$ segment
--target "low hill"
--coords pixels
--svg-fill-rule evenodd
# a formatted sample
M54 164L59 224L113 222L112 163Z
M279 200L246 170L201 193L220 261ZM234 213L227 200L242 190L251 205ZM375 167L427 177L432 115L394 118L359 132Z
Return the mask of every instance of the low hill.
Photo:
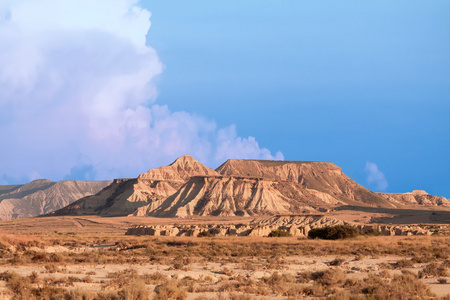
M77 181L71 180L54 182L49 180L41 179L22 185L16 185L0 186L0 220L4 220L36 216L49 213L66 206L76 200L85 196L94 194L109 184L111 181Z

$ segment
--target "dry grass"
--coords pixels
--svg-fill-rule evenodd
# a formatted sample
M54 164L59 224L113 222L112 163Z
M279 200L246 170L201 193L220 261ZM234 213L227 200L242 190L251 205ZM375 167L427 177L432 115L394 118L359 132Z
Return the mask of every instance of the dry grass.
M0 280L6 284L0 291L6 298L29 299L185 299L189 296L194 299L252 299L257 296L285 299L301 299L307 297L337 299L400 299L433 297L428 285L424 283L423 278L432 277L435 283L442 282L441 286L445 286L450 265L449 254L450 236L428 236L360 237L344 241L310 240L293 237L268 238L256 237L170 237L128 236L112 232L106 233L99 237L98 233L52 233L20 235L6 234L0 236L0 268L18 270L22 268L33 269L34 273L21 274L10 272L0 273ZM353 268L376 258L380 260L373 269ZM381 259L393 255L398 258L388 264ZM321 267L314 270L307 268L317 265ZM91 290L84 291L85 286L92 286ZM325 262L322 258L331 256ZM303 257L311 257L306 262Z

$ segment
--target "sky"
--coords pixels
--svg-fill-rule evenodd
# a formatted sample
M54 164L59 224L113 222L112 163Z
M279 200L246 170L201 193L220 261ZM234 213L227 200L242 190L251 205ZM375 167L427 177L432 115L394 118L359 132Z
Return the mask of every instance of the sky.
M169 164L179 156L189 154L213 169L229 158L274 159L333 162L355 181L374 191L405 192L420 189L439 196L450 197L450 1L305 1L231 0L223 1L141 0L0 0L0 184L24 183L37 178L92 180L135 177L151 168Z

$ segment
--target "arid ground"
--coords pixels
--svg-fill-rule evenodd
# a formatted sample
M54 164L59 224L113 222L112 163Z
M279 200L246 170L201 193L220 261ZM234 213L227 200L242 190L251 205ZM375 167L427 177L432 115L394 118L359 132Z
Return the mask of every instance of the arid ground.
M91 216L67 217L28 218L0 222L0 299L326 299L450 299L450 236L441 234L426 236L361 236L346 240L316 240L294 237L179 237L126 236L125 232L130 226L138 224L209 223L249 223L253 218L219 218L165 219L129 217L106 218ZM340 218L365 220L382 217L372 212L343 211L338 214ZM388 221L393 212L388 210L382 216Z

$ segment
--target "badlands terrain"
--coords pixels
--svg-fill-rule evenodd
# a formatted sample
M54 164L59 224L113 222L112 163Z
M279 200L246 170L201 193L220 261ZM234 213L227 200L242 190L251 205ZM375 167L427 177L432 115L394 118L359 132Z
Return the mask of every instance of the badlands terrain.
M0 185L0 220L4 220L28 217L36 216L49 213L66 206L76 200L89 195L95 194L111 183L111 181L79 181L71 180L55 182L48 180L42 179L33 181L29 183L21 185Z
M124 235L131 225L152 226L174 225L179 226L204 226L220 224L239 224L247 225L253 221L253 217L197 217L186 219L175 218L76 216L19 219L0 222L0 299L282 299L450 299L449 269L450 265L450 237L443 232L430 235L396 236L383 236L361 235L347 240L321 240L302 237L219 236L174 236ZM340 216L345 219L374 217L373 213L349 211L340 211Z
M170 165L151 170L132 179L117 179L90 193L73 200L52 210L36 212L45 216L0 221L0 299L450 299L450 209L448 199L418 191L401 194L374 193L355 182L333 163L289 161L229 160L214 171L189 156L183 156ZM308 239L313 230L334 227L354 229L353 237L343 240Z

